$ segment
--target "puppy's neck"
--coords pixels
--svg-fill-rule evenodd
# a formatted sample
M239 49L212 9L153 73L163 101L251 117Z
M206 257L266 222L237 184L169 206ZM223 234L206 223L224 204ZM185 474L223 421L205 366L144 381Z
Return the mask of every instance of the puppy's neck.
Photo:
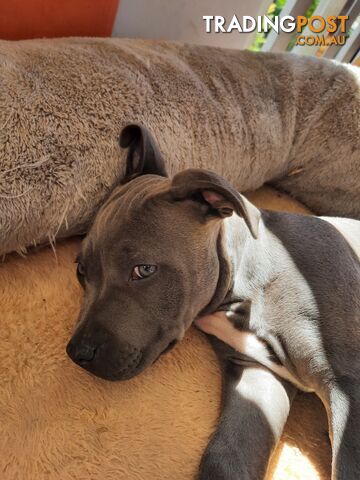
M219 275L217 287L213 297L208 305L201 313L202 315L217 310L227 310L230 304L245 300L251 300L256 290L262 289L263 285L267 283L267 277L272 275L273 265L267 252L269 249L267 246L269 242L266 228L262 220L260 220L257 239L253 237L243 218L233 213L231 217L224 219L218 238L217 253L219 261Z
M244 220L235 214L224 220L223 231L223 246L226 257L229 263L229 269L231 273L231 285L226 299L228 302L251 299L255 291L262 288L267 281L266 276L270 275L273 268L267 251L268 239L267 230L261 218L258 230L258 237L255 239L250 232Z
M252 236L243 218L235 214L232 215L232 216L224 220L223 231L223 243L225 251L229 258L235 272L237 272L242 261L244 253L250 248L254 248L256 240Z

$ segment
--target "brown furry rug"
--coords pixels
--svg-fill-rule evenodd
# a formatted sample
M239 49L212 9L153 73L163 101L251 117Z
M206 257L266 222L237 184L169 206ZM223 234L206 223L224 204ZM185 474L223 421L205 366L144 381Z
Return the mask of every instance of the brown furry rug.
M85 480L93 479L116 480L194 480L202 453L217 421L220 398L220 374L215 357L204 336L191 328L182 343L139 377L127 382L111 383L92 376L74 365L66 356L65 349L81 302L81 290L76 281L74 259L79 247L79 240L71 240L56 247L56 259L50 247L22 258L11 256L0 267L0 288L2 300L2 313L0 317L0 479L5 480ZM296 400L279 448L273 458L268 480L327 480L330 475L330 451L325 414L319 401L312 395L300 394ZM266 188L248 196L259 205L274 208L307 212L304 208L280 194Z
M359 69L326 60L288 54L259 53L164 42L118 39L69 39L0 42L0 254L84 231L109 188L122 177L123 157L117 143L120 131L126 123L141 122L154 133L171 174L189 166L213 169L227 178L241 191L257 188L270 181L319 213L360 217L359 193L360 177L360 110Z

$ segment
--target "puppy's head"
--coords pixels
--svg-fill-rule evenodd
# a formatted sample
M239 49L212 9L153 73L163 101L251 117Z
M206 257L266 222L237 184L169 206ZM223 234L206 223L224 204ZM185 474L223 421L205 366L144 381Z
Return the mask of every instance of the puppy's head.
M112 380L128 379L136 375L176 344L198 314L221 303L229 287L229 276L221 245L221 220L235 212L242 216L255 236L257 227L257 210L220 177L211 172L200 170L187 170L177 175L171 180L167 178L164 161L149 132L143 126L131 125L123 130L120 140L121 147L129 148L124 182L115 188L99 212L83 244L78 260L78 278L84 289L84 300L77 326L67 348L68 355L79 365L98 376Z

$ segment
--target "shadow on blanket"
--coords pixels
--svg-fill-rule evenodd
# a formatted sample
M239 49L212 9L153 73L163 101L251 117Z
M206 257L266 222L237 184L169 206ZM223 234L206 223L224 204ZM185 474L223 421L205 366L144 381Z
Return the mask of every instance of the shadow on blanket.
M92 376L75 366L64 353L80 305L81 290L76 281L74 260L81 240L73 239L59 245L56 250L57 260L51 249L47 248L23 258L13 256L0 266L0 288L2 295L2 305L0 345L0 469L2 480L28 479L79 480L92 478L112 480L194 479L202 453L216 424L220 403L220 374L215 356L203 335L194 329L190 330L181 344L138 377L126 382L111 383ZM319 401L313 395L301 394L297 398L281 442L273 458L268 480L324 480L330 477L330 450L325 413ZM248 195L258 205L274 209L307 212L299 204L268 188Z

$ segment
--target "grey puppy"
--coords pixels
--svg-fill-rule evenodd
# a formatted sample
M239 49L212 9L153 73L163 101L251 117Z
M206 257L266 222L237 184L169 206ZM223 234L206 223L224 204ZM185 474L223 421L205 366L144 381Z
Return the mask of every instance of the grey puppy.
M111 380L125 380L137 375L180 340L195 318L217 310L224 310L241 336L242 347L239 352L210 336L224 368L223 411L219 426L204 455L200 469L200 479L260 479L264 477L270 455L280 436L297 389L316 392L327 409L333 452L333 480L358 480L360 475L360 362L358 351L360 340L360 222L346 219L309 217L259 210L236 191L223 178L209 171L194 169L183 171L170 180L166 177L165 164L151 135L141 125L130 125L122 131L120 144L129 148L125 181L116 187L100 210L83 244L78 261L78 277L85 290L85 297L78 324L67 348L68 355L82 367L100 377Z

